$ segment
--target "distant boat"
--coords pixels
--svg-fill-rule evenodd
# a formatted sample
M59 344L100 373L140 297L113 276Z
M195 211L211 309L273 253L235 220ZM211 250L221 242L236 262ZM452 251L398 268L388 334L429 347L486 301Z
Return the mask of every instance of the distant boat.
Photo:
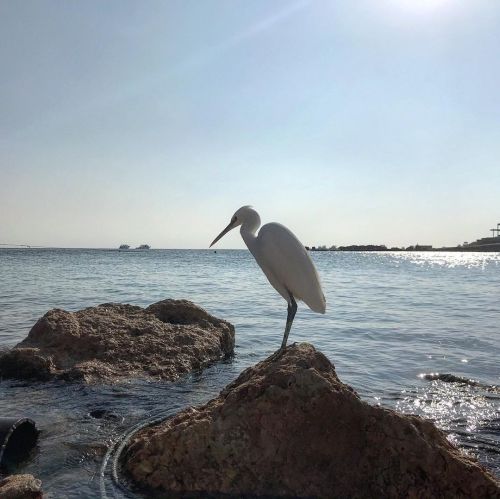
M150 246L146 244L141 244L141 245L136 248L136 249L141 250L146 250L150 249Z
M130 246L126 244L121 244L119 247L120 250L125 250L130 249Z

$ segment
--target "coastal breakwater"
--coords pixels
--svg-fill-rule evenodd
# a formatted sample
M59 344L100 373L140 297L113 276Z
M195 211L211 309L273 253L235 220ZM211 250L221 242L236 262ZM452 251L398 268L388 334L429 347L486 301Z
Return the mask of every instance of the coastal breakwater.
M134 433L122 455L122 470L152 498L160 494L222 497L226 494L241 496L306 497L430 497L438 495L453 497L500 497L499 483L471 458L464 455L430 422L417 417L407 416L362 402L353 389L339 380L332 363L310 344L289 346L284 355L278 359L270 358L246 370L214 399L202 406L189 408L166 420ZM0 358L3 375L19 375L34 379L64 379L76 383L117 383L133 375L151 379L174 379L185 371L173 371L172 365L203 367L205 356L195 355L205 351L197 340L198 336L216 339L220 348L210 363L232 353L234 346L234 329L229 323L213 317L190 302L167 300L143 309L124 305L91 307L68 317L60 311L46 314L34 327L28 338ZM171 341L169 368L151 369L147 359L158 349L156 319L165 325L164 341ZM47 362L40 378L33 377L37 365L28 363L25 370L12 371L12 351L38 348L37 356ZM174 361L184 350L191 351L198 361L190 364ZM122 336L142 344L140 352L119 353L133 347ZM161 361L166 362L166 350L158 354ZM117 375L121 365L126 377Z

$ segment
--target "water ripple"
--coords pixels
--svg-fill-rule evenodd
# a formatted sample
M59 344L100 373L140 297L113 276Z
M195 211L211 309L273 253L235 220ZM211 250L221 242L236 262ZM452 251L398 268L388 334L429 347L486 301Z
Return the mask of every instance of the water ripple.
M0 348L13 345L25 337L33 323L50 308L58 307L72 311L106 302L130 303L144 306L167 297L191 299L215 315L225 318L237 326L236 358L174 383L133 382L124 385L85 387L63 383L40 383L0 382L2 415L33 417L42 431L38 448L20 470L40 476L50 497L95 497L99 492L99 471L104 453L127 431L161 411L177 410L188 405L202 403L214 396L243 369L272 353L280 345L286 313L286 305L270 286L248 251L153 250L142 252L90 250L1 250L0 255ZM341 379L354 387L365 400L435 420L461 447L475 453L482 463L500 476L500 395L486 387L500 386L500 344L498 340L500 271L500 253L386 253L319 252L312 254L321 276L328 303L325 316L312 313L300 304L289 341L310 341L333 361ZM459 379L476 380L477 384L418 378L420 373L449 373ZM88 416L92 411L107 411L117 418L97 418Z

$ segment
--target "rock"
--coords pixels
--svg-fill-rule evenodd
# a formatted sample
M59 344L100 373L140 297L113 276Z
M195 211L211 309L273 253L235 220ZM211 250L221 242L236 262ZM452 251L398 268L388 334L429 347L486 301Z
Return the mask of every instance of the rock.
M203 406L186 410L160 424L141 430L131 440L122 459L124 468L133 480L156 497L163 492L180 496L247 497L367 498L500 498L499 484L473 459L463 454L447 440L445 435L430 422L414 416L404 416L394 411L362 402L353 389L339 381L333 366L326 357L308 344L288 346L282 357L275 361L270 358L246 370L217 397Z
M7 352L0 356L0 375L7 378L28 379L48 380L52 378L56 370L53 362L52 357L44 357L38 348L18 348L19 346Z
M12 349L0 356L0 376L11 378L44 380L55 379L79 380L85 382L105 381L110 382L125 378L138 377L171 380L232 354L234 350L234 328L230 323L212 316L198 306L186 300L163 300L144 309L137 306L109 303L81 310L73 313L58 309L50 310L34 325L26 338Z
M35 479L32 475L26 474L22 474L18 475L12 475L0 480L0 499L40 499L43 497L42 488L42 483L39 479Z

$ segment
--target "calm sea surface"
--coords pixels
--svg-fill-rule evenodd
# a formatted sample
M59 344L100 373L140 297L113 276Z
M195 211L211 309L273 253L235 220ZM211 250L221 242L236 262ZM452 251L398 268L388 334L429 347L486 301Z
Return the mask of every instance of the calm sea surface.
M132 382L115 386L84 386L62 382L42 383L0 381L0 416L25 416L33 418L41 430L39 444L32 456L18 471L32 473L41 478L48 498L135 497L111 481L113 454L106 450L139 424L211 399L244 368L263 359L280 346L286 315L286 303L271 287L248 251L151 250L147 251L2 249L0 253L0 347L11 347L24 338L35 321L49 309L57 307L72 311L106 302L130 303L143 306L167 298L188 298L217 316L232 322L236 328L236 355L233 360L215 365L175 383ZM366 401L433 419L458 445L476 455L485 466L500 477L500 388L500 316L500 253L360 253L326 252L312 254L320 275L327 300L327 314L314 314L301 303L288 342L308 341L332 360L341 379L354 387ZM423 374L448 373L478 382L465 384L425 380ZM110 417L98 419L89 414L101 408L110 411Z

